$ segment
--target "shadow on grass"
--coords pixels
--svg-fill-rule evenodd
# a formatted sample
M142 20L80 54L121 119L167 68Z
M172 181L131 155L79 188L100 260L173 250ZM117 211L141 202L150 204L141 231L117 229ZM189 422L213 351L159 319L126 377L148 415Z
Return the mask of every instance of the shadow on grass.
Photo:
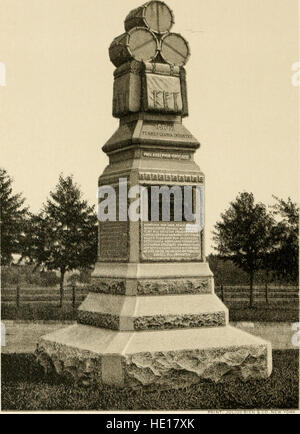
M248 303L232 302L225 303L229 309L230 313L230 321L237 322L241 321L244 322L299 322L299 310L298 305L295 301L295 304L287 303L283 303L275 304L277 303L263 304L256 304L253 308L249 308Z
M237 379L227 384L215 384L209 381L204 381L187 389L176 390L171 393L167 391L159 391L151 392L147 391L117 390L107 387L98 388L94 387L82 387L64 382L57 376L45 376L32 354L10 354L1 356L2 378L2 410L117 410L185 410L208 409L294 409L298 408L299 385L299 352L294 350L274 351L273 356L274 367L272 376L266 380L253 380L245 382Z
M14 320L35 321L42 320L71 321L75 321L77 318L77 311L73 309L71 305L66 305L61 308L55 305L42 304L38 305L27 304L19 307L19 308L13 305L7 305L4 303L2 303L1 308L1 320Z

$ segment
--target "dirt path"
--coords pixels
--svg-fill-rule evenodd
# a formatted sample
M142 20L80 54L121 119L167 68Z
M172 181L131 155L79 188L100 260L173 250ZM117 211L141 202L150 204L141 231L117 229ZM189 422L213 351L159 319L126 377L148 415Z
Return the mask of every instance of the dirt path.
M4 321L1 322L5 327L5 346L2 346L2 353L23 353L34 352L37 340L42 336L61 328L68 327L72 322L32 323L19 323L12 321ZM233 326L270 341L274 350L281 349L293 349L292 341L292 337L295 332L292 331L292 325L288 323L231 323Z
M71 323L69 322L65 323L57 322L43 324L41 323L16 323L12 321L5 321L5 320L1 322L5 325L6 336L6 340L5 344L1 349L3 353L27 353L34 352L36 347L36 343L38 339L42 336L64 327L68 327Z
M292 329L292 323L244 323L240 322L238 323L231 323L231 325L249 333L262 338L266 340L271 342L273 350L280 350L295 349L292 343L292 338L295 333Z

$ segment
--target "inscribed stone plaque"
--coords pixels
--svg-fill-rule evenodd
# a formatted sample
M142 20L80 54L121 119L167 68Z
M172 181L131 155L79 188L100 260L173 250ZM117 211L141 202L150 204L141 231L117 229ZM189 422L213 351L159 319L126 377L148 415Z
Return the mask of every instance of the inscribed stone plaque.
M187 230L188 224L185 222L148 222L142 224L141 237L141 255L143 260L167 262L185 261L187 262L197 260L201 260L201 233L199 232L194 233Z
M146 139L153 140L158 139L162 142L163 141L170 142L171 139L175 143L179 142L182 143L198 143L194 137L190 133L182 124L178 123L171 124L169 123L162 124L157 122L148 121L143 123L143 125L140 134L141 139Z
M119 261L124 261L128 259L128 222L104 222L100 224L100 259L103 260Z
M144 101L145 111L153 111L163 113L168 113L181 114L183 109L183 104L182 100L180 78L178 77L165 76L153 74L146 73L146 96Z
M191 160L192 157L190 153L161 152L145 151L142 153L142 157L147 158L155 159L168 160Z

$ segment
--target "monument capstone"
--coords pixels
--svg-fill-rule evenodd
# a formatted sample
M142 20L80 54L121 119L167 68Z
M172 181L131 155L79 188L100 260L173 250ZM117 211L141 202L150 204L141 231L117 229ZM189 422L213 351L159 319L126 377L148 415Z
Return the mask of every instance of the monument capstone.
M46 370L55 369L59 374L70 376L77 381L130 388L149 387L177 388L187 386L207 378L216 382L236 376L243 378L267 378L272 372L272 352L270 343L229 326L228 310L215 294L213 276L205 257L204 221L202 217L199 230L189 230L190 223L186 221L163 221L160 214L158 221L134 221L120 217L121 209L117 221L99 221L99 253L88 295L78 310L77 324L42 337L38 343L36 355ZM206 178L194 160L194 155L201 145L183 124L183 118L188 116L188 103L185 65L190 55L190 49L186 40L179 34L170 32L174 22L174 14L167 5L160 1L151 1L129 13L125 21L125 33L114 39L109 50L110 59L115 66L113 93L113 116L120 119L119 127L103 148L109 159L109 164L99 179L99 187L113 186L120 196L122 186L119 179L126 180L126 188L141 186L147 189L154 186L200 187L203 194ZM201 214L205 213L201 202Z

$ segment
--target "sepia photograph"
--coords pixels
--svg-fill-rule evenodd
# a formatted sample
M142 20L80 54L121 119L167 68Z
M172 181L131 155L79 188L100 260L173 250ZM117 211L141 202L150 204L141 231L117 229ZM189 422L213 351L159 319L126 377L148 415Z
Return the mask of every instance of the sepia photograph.
M101 415L101 427L104 431L199 430L202 414L300 414L299 362L300 340L299 293L299 252L300 0L152 0L145 3L134 0L0 0L0 127L1 389L1 414L94 413Z

